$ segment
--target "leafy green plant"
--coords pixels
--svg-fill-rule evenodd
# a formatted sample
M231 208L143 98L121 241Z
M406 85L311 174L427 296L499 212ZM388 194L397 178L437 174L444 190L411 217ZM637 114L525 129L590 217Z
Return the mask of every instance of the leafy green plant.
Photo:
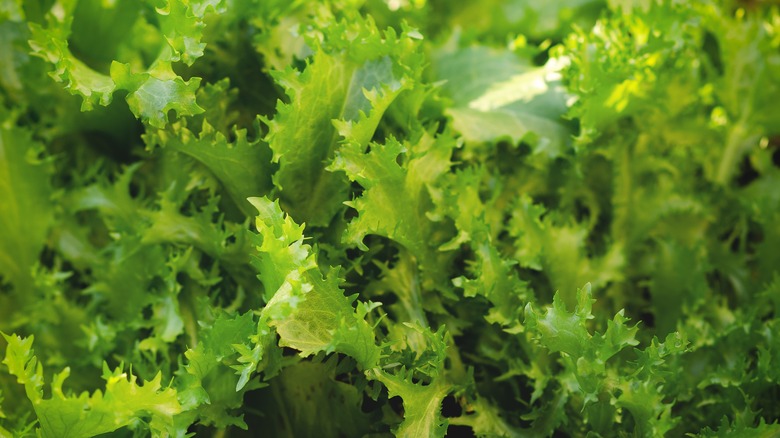
M0 437L183 436L441 437L610 436L778 436L780 432L780 78L780 10L771 2L749 1L597 0L448 2L440 0L29 0L0 0L0 341Z

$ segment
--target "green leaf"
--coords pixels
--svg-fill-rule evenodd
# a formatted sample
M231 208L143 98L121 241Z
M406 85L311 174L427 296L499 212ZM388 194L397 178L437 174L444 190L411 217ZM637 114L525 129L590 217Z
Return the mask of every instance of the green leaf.
M691 247L681 247L675 243L662 241L658 242L657 257L650 284L653 306L657 317L656 325L659 336L663 336L675 329L685 306L693 308L706 297L706 272L701 268L706 266L706 262L696 260L702 256L701 251Z
M200 42L206 6L197 9L200 15L184 0L169 0L164 7L155 9L159 19L160 43L155 60L149 68L141 68L145 53L121 56L126 50L132 53L137 35L149 31L150 26L144 25L143 6L134 7L130 2L111 3L68 0L58 0L45 15L46 24L30 23L32 53L53 65L55 69L49 74L58 82L62 82L70 93L82 97L82 111L92 110L96 105L109 106L116 90L127 90L127 103L135 116L155 127L162 128L167 124L167 111L174 110L179 117L203 112L194 99L201 79L196 77L185 81L173 71L172 62L180 61L190 64L203 54L204 44ZM98 32L117 33L103 37L122 41L108 46L115 48L116 53L105 53L102 47L83 37L80 32L76 32L75 47L84 50L79 59L68 45L72 35L75 17L80 23L109 18L115 20L121 16L119 27L123 32L110 26L98 28ZM105 71L99 71L89 65L84 59L105 64ZM134 27L136 20L141 24Z
M548 40L558 40L577 27L590 28L603 6L602 2L591 0L564 0L552 3L541 3L530 0L489 0L480 4L464 3L436 10L436 18L441 19L439 14L447 16L445 21L450 28L463 29L465 34L482 41L487 41L502 44L506 42L506 36L515 37L521 31L520 35L536 41Z
M766 423L763 418L759 419L758 424L754 426L749 423L755 423L755 417L757 413L751 412L748 410L730 425L728 418L724 417L716 431L708 427L696 436L704 438L725 437L746 438L750 437L765 438L776 437L780 432L780 424L776 423Z
M479 398L468 406L469 413L461 416L447 419L450 425L462 425L469 426L477 436L514 437L526 436L521 431L515 428L504 419L500 413L500 408L481 398Z
M30 23L31 36L30 45L33 54L45 60L54 66L54 70L49 73L57 82L62 82L70 93L82 97L82 111L91 110L97 104L105 106L111 103L116 86L109 76L100 73L93 70L72 54L68 46L67 40L70 35L73 18L73 12L76 2L70 1L56 4L60 9L57 14L52 12L46 15L47 23L46 28L37 23Z
M254 211L246 198L266 195L271 189L271 152L267 145L258 140L251 141L247 137L247 130L234 127L228 133L233 139L228 138L225 133L218 131L211 123L208 118L204 118L197 135L183 123L176 123L167 131L159 131L149 136L148 141L177 151L193 158L210 170L222 184L233 202L248 216ZM220 95L228 90L229 84L225 81L214 85L207 85L198 97L208 99L210 95Z
M204 324L199 332L198 345L184 352L187 362L183 370L188 375L180 380L185 384L177 388L184 409L204 424L210 424L221 428L232 425L247 428L241 416L234 415L233 410L242 405L245 391L257 387L253 385L247 386L250 374L257 370L258 362L244 374L230 372L240 360L239 356L247 347L256 333L257 322L250 311L241 315L219 314L210 325ZM262 361L263 353L257 361Z
M90 395L85 392L76 397L63 392L63 383L71 373L69 367L54 376L51 385L51 398L43 398L43 368L32 351L33 337L23 338L13 335L3 335L8 344L3 362L16 377L19 383L24 385L38 417L41 437L69 436L76 437L91 437L98 434L108 433L130 425L140 418L150 416L149 428L153 436L162 436L174 433L173 417L182 411L174 389L162 388L160 372L154 379L141 385L136 384L137 376L122 372L120 367L113 371L104 366L103 378L106 382L105 392L99 390Z
M523 302L527 300L530 294L526 283L520 280L515 269L516 262L503 257L494 243L494 234L487 220L487 212L495 208L491 199L485 202L481 199L480 192L485 169L470 168L455 173L447 182L436 202L443 213L453 219L459 234L451 241L441 247L452 251L462 245L469 245L474 253L475 259L468 267L469 275L452 279L455 285L464 289L464 295L468 297L482 295L490 301L493 307L487 316L487 321L498 323L510 330L519 330Z
M587 284L577 291L577 305L573 313L569 312L559 293L555 294L552 306L546 309L543 314L538 313L530 303L526 305L525 312L526 324L529 330L538 333L538 338L541 343L552 352L562 352L574 357L580 357L585 355L592 337L587 328L586 322L594 317L591 313L593 300L591 296L591 284Z
M436 137L423 132L414 144L404 144L390 137L385 144L372 143L367 153L356 143L345 143L336 155L331 170L343 170L351 180L360 184L364 189L362 196L346 204L358 211L358 216L349 223L344 239L347 243L356 245L363 250L367 249L363 241L366 235L373 234L390 238L406 248L417 260L425 274L440 288L445 282L445 275L435 241L426 240L425 236L435 234L437 226L426 214L433 208L428 189L450 168L450 157L456 144L447 134ZM404 202L399 205L396 200Z
M399 35L391 28L381 33L371 19L355 19L334 24L323 30L324 38L323 42L311 41L314 53L301 73L291 68L274 74L276 81L283 86L289 99L289 103L278 102L275 118L269 122L269 132L266 139L274 154L274 160L280 163L279 171L274 175L274 183L280 191L281 202L296 220L315 226L326 226L342 207L342 202L346 200L349 186L341 174L328 173L325 169L337 150L343 136L363 147L370 141L385 110L402 91L411 86L414 65L416 41L407 31Z
M557 223L555 215L547 215L544 206L532 204L528 197L522 195L513 210L508 232L517 239L515 245L515 255L521 266L544 271L552 285L567 306L572 307L576 304L577 297L572 293L585 281L590 281L597 287L602 287L611 281L620 280L625 262L623 247L618 243L612 245L606 253L595 256L586 254L586 243L588 235L587 225L576 223Z
M43 146L33 140L31 133L24 129L15 126L15 120L0 110L0 200L0 227L3 231L0 235L0 276L16 287L19 297L29 297L32 291L32 268L37 262L47 237L49 227L54 218L51 200L53 189L50 182L52 169L49 161L41 156Z
M115 62L111 66L111 79L116 83L116 88L128 91L126 99L130 109L137 117L155 127L162 128L167 124L167 112L174 109L179 117L198 114L204 111L196 102L196 93L200 84L200 78L194 77L187 81L176 75L167 67L161 67L158 72L148 73L133 73L129 65Z
M769 1L594 0L449 2L442 0L0 0L0 330L22 336L0 337L0 437L109 436L444 436L778 436L780 360L780 110L780 9Z
M695 10L702 15L703 21L718 43L719 57L722 63L722 76L715 79L716 83L714 90L720 101L727 125L727 140L719 158L715 178L721 185L730 182L745 153L757 147L760 137L765 134L776 135L780 119L772 109L780 95L780 84L777 80L777 75L780 71L780 58L777 54L777 49L780 45L775 35L778 28L778 10L762 11L756 14L745 14L744 10L736 14L725 13L713 4L706 4Z
M447 81L443 87L444 94L453 99L453 106L447 109L447 115L452 118L454 130L460 133L466 141L471 143L496 142L506 139L516 144L523 141L532 145L534 151L552 157L561 155L569 142L570 131L562 122L561 117L566 111L566 95L560 83L561 61L551 60L543 67L533 67L508 52L477 46L440 53L435 66L438 79Z
M303 226L298 225L280 209L279 204L264 198L249 198L259 212L256 222L258 232L262 238L262 244L257 248L260 253L258 263L268 303L261 313L281 337L280 345L298 349L304 357L323 351L338 351L354 357L362 367L367 369L375 366L379 359L379 347L375 345L373 329L364 319L365 312L356 312L352 304L356 297L346 297L339 285L341 281L338 269L330 269L326 276L318 265L311 246L303 243Z
M443 438L447 430L447 420L441 416L441 404L443 399L451 389L451 385L440 379L436 379L428 385L416 384L400 376L390 374L380 370L372 370L372 376L386 386L390 397L397 396L402 397L404 408L404 420L394 431L395 436L404 438L419 437L431 438L436 437Z
M286 367L278 377L273 380L267 390L273 394L273 398L267 397L259 407L267 416L263 426L267 433L277 436L297 436L304 437L327 436L361 436L370 432L372 425L371 416L361 411L362 395L357 386L337 380L336 376L338 363L335 356L322 363L305 361Z

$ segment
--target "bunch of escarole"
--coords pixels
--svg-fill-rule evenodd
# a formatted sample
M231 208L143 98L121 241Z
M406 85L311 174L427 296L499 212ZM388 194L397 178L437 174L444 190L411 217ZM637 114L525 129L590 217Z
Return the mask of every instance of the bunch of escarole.
M597 0L452 2L433 0L0 0L0 393L0 437L284 436L316 437L777 436L780 432L780 11L768 1Z

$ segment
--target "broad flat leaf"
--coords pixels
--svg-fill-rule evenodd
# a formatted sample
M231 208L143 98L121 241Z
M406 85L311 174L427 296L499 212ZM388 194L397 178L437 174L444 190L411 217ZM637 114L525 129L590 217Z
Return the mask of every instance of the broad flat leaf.
M0 275L8 282L16 286L20 297L30 296L32 284L31 269L38 260L44 245L53 216L53 210L50 199L53 192L50 181L50 162L39 157L43 147L33 140L30 133L23 129L15 126L15 121L0 111L0 230Z
M544 67L535 67L523 62L512 53L477 46L440 53L436 59L435 69L438 79L445 80L444 93L453 100L453 106L447 109L447 113L452 119L454 129L462 135L467 142L495 142L506 139L514 143L525 141L532 145L534 151L552 157L560 155L568 144L571 133L561 119L566 110L566 95L560 84L561 61L552 59Z
M554 2L538 2L531 0L487 0L478 4L466 3L449 5L445 10L450 14L450 26L479 35L483 39L504 42L506 35L515 35L519 32L523 35L540 41L546 39L558 40L569 32L575 26L590 28L604 6L599 0L562 0Z

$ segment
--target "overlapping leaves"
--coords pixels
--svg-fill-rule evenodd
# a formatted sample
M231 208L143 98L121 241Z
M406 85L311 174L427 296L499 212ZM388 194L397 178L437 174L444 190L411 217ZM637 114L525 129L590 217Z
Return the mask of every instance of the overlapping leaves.
M96 434L171 436L254 433L283 436L586 436L772 436L778 432L779 286L778 118L780 12L763 2L565 1L542 5L524 0L491 0L482 5L431 0L395 1L0 0L0 326L4 358L0 371L0 436L92 436Z

